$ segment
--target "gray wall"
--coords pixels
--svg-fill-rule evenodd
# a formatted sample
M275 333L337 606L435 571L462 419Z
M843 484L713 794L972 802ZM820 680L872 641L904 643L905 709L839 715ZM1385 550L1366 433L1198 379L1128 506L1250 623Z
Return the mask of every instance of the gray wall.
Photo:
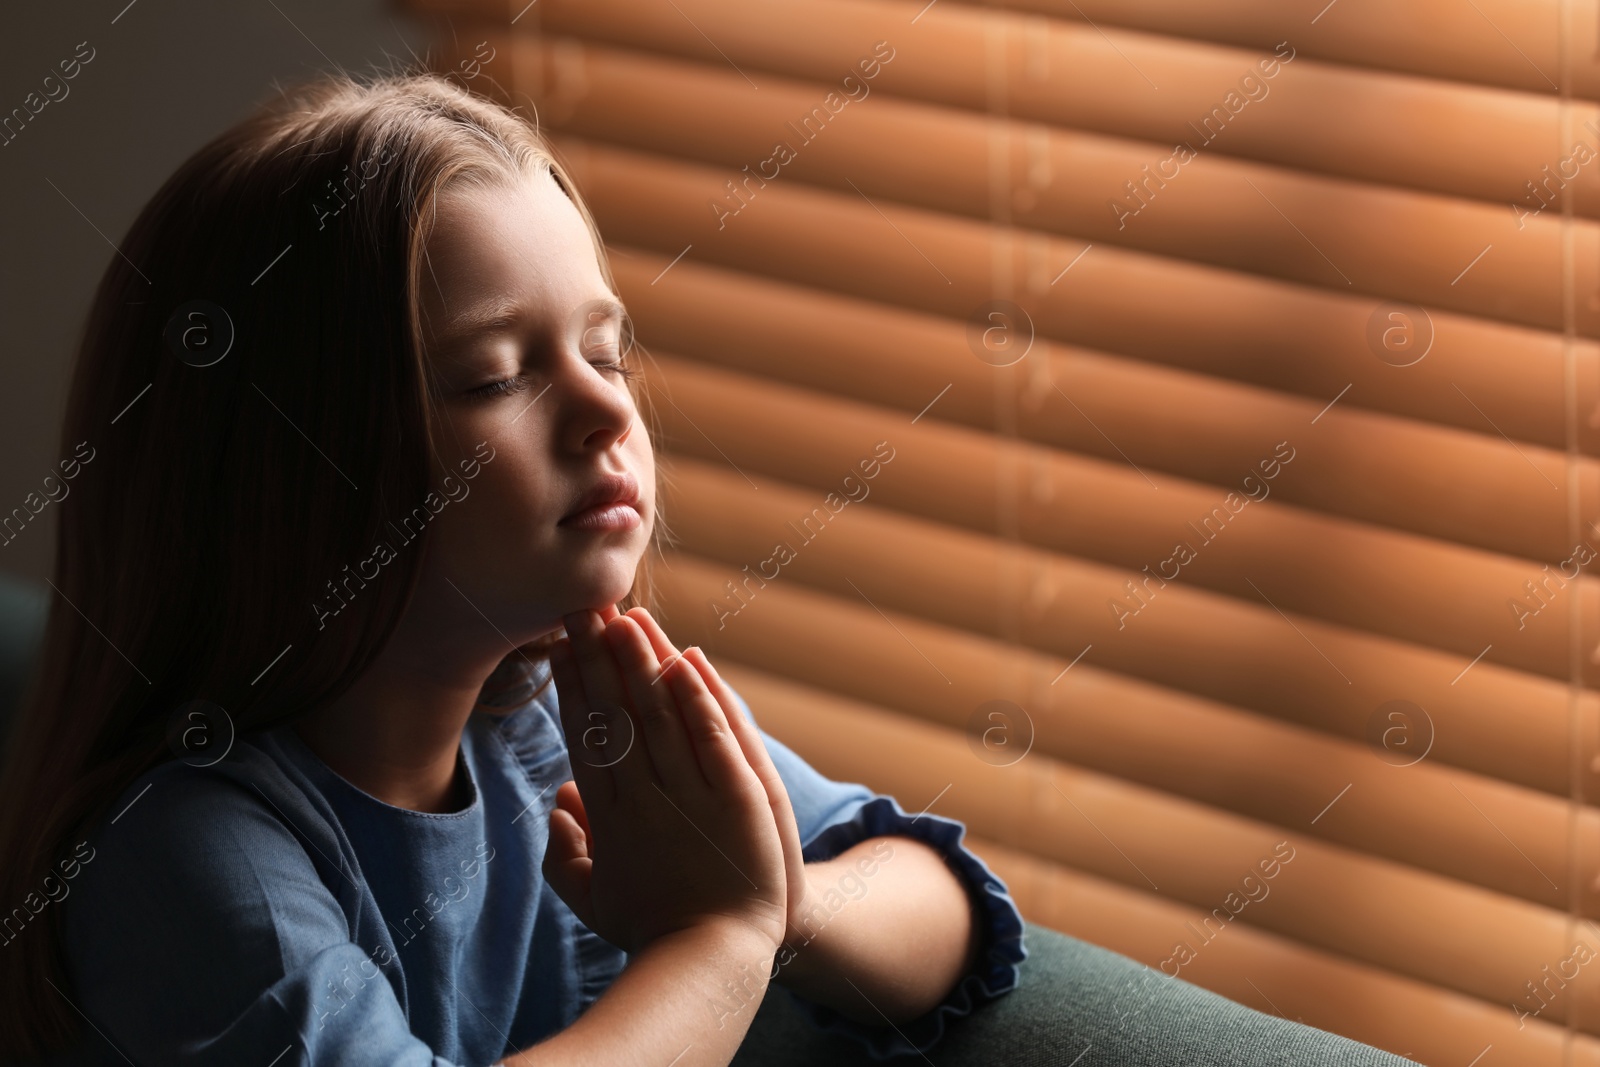
M92 291L126 228L166 177L200 145L244 115L253 104L282 86L337 67L356 75L425 53L429 29L383 0L134 0L96 0L88 3L34 2L7 6L0 29L0 115L8 115L32 93L54 96L11 141L0 134L0 426L0 515L8 514L57 469L59 430L70 371ZM50 573L55 531L53 506L46 506L13 540L0 544L0 572L40 581ZM58 63L72 59L83 41L94 56L66 81Z

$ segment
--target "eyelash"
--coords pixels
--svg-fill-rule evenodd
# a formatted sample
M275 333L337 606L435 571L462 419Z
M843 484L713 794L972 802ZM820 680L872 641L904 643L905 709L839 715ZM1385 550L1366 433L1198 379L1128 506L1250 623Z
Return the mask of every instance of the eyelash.
M527 387L526 379L517 375L481 386L468 391L468 395L481 399L490 399L501 396L515 394ZM591 365L602 371L612 371L620 374L624 381L634 380L640 378L640 372L636 370L623 358L609 363L595 363Z

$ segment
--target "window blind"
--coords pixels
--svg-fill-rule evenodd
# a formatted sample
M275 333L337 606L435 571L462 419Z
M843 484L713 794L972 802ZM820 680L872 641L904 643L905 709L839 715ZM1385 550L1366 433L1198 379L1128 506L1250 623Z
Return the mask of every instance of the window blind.
M408 0L409 11L444 17L433 62L472 88L537 113L597 216L647 361L673 549L656 572L669 633L707 648L771 732L825 773L960 819L1028 916L1249 1004L1432 1063L1600 1064L1600 977L1574 947L1599 950L1600 594L1588 566L1600 549L1600 25L1592 8L1549 1L1262 3L826 0L750 5L724 0Z

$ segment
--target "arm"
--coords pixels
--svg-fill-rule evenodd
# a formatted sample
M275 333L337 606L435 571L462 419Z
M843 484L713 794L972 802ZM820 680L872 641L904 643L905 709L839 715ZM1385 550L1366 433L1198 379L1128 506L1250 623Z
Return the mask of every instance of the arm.
M833 781L822 775L781 742L762 732L761 738L790 796L802 844L808 896L815 885L826 903L830 886L845 896L829 923L838 923L849 909L868 910L888 923L898 921L895 908L909 908L926 917L927 896L943 894L948 879L956 882L972 902L972 930L965 930L955 913L933 914L926 927L912 927L912 939L933 932L950 939L949 952L974 952L953 986L932 1009L912 1019L892 1022L873 1010L872 1020L836 1007L837 1001L814 979L800 978L804 970L837 971L841 955L858 962L907 952L908 940L861 954L859 937L875 937L872 923L863 923L862 935L840 926L840 940L857 944L820 951L821 937L812 938L812 958L792 980L781 973L799 964L799 955L787 941L778 958L783 965L775 981L786 987L799 1011L820 1029L864 1043L875 1058L927 1051L936 1046L948 1019L969 1014L975 1007L1015 989L1028 953L1023 943L1025 924L1004 883L962 843L963 823L931 812L909 815L892 796L875 793L860 783ZM868 850L893 848L897 864L913 845L900 843L909 838L932 850L942 863L920 875L904 877L905 887L883 895L883 911L859 908L875 891L869 886L886 871L863 877L869 887L864 895L841 865L833 878L812 875L863 844ZM851 991L851 982L865 990L856 970L846 969L843 980L822 978L820 983ZM748 705L738 696L740 707L753 722ZM849 900L852 890L863 899Z
M975 966L982 943L982 928L964 884L937 851L913 837L884 835L862 841L835 858L804 865L809 892L804 929L793 929L777 959L776 980L795 993L859 1022L881 1027L927 1015L949 996L955 983ZM567 1029L504 1063L503 1067L589 1063L699 1065L727 1065L740 1046L775 970L772 943L711 929L689 929L645 945L601 997Z
M934 849L913 837L897 835L864 839L833 859L805 865L812 896L804 910L804 927L786 940L776 981L791 991L858 1021L878 1025L908 1021L931 1011L976 964L982 933L964 884Z
M589 1064L689 1067L726 1067L741 1043L767 989L774 953L771 942L740 922L729 920L685 929L654 940L633 957L611 986L570 1026L537 1045L502 1061L503 1067L542 1067Z

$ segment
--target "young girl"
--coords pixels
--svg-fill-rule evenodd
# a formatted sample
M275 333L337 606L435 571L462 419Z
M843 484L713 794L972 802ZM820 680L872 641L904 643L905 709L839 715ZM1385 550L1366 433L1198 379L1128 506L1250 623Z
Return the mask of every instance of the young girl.
M566 173L525 119L428 75L323 80L285 95L195 153L132 225L95 294L66 413L54 596L33 696L11 738L0 804L1 1060L60 1064L263 1065L714 1064L943 1056L945 1062L1029 1062L1018 1040L1058 1063L1255 1062L1292 1043L1300 1063L1390 1063L1371 1049L1242 1008L1112 953L1029 926L1047 969L1017 990L1025 926L1005 887L961 842L962 824L822 776L757 727L749 709L698 649L677 649L649 613L649 560L665 535L630 331L593 222Z
M594 225L565 172L524 119L426 75L360 84L332 78L286 96L204 147L169 180L132 227L97 292L72 391L65 438L81 467L60 507L60 551L40 688L16 736L6 781L4 902L31 901L5 927L5 1053L146 1064L729 1063L771 982L787 987L815 1021L881 1052L931 1046L945 1018L1014 985L1023 924L1005 889L959 841L961 825L823 777L754 726L748 709L698 649L677 650L648 612L647 551L664 533L629 332Z

